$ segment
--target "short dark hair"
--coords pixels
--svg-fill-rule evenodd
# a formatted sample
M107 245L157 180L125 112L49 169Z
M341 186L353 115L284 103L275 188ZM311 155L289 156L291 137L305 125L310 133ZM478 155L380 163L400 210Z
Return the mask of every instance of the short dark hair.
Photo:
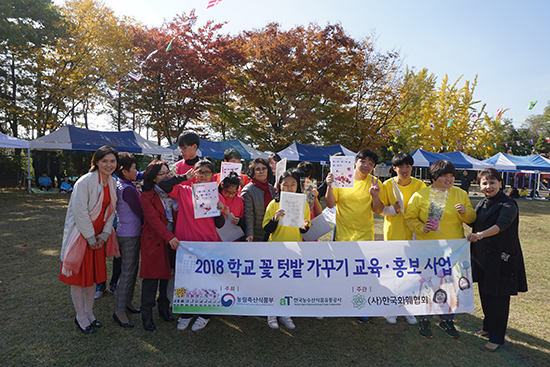
M436 181L437 179L446 174L451 174L456 175L456 171L454 165L450 161L446 160L438 160L431 165L428 172L430 178L432 182Z
M242 157L241 153L237 150L233 148L229 148L224 151L224 158L222 158L226 161L230 161L229 160L234 158L240 160L242 159Z
M222 181L221 181L218 187L219 194L220 193L222 193L223 189L226 188L233 187L237 187L237 189L240 185L240 181L239 177L236 172L231 171Z
M167 163L163 161L159 160L153 160L146 168L144 174L144 181L142 187L142 191L147 191L153 188L155 184L154 180L161 170L162 166L165 166L168 170L169 168Z
M115 173L119 178L123 178L124 177L122 171L123 170L129 171L131 168L133 164L137 164L137 161L133 154L126 152L122 152L120 153L119 154L118 163L118 167Z
M378 155L373 151L369 149L363 149L359 151L356 156L356 161L360 160L361 159L367 158L374 162L375 166L378 162Z
M499 181L497 182L502 182L502 177L500 172L493 168L489 168L482 170L477 176L477 182L479 183L481 179L481 178L492 179Z
M252 179L254 178L254 171L256 164L261 164L267 167L268 171L268 182L273 175L273 173L269 164L267 160L262 158L256 158L250 163L247 172L247 174L251 180Z
M276 153L271 153L267 159L267 163L270 163L272 161L278 162L282 160L280 156Z
M284 179L288 177L291 177L295 179L297 183L297 188L296 193L301 193L301 188L300 179L301 177L305 177L304 173L298 169L294 168L287 170L279 177L279 178L276 184L276 194L274 198L276 202L280 202L281 184Z
M98 169L98 167L97 163L108 154L112 154L115 156L117 163L117 168L118 166L118 159L119 161L118 155L119 155L118 151L110 146L106 145L101 147L93 154L91 162L91 167L89 171L90 172L92 172Z
M312 162L304 161L306 162L301 162L297 165L297 169L301 170L305 175L307 178L312 177L315 173L315 167Z
M398 166L408 165L413 166L414 164L414 160L412 156L410 154L406 153L398 153L393 157L391 162L393 167L400 167Z
M197 149L200 145L200 141L199 136L195 133L190 131L186 131L181 134L178 138L178 146L192 146L193 144L197 144Z
M212 174L216 174L214 173L216 172L212 163L212 162L206 159L201 159L195 164L194 169L196 170L204 166L208 167L212 172Z

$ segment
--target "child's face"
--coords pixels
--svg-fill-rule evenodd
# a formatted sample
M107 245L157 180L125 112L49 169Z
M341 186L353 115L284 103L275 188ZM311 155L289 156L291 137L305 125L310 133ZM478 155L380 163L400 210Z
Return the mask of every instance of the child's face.
M236 196L238 192L238 187L234 186L230 186L228 187L224 187L222 190L222 194L225 199L230 199Z
M394 171L396 172L399 179L402 180L407 180L411 177L412 167L411 165L405 164L404 165L393 167Z
M47 177L47 173L42 173L42 177Z
M295 193L297 190L297 182L294 178L290 176L283 179L280 184L281 190L281 191Z
M65 182L68 182L69 180L68 176L67 178L66 176L64 179Z

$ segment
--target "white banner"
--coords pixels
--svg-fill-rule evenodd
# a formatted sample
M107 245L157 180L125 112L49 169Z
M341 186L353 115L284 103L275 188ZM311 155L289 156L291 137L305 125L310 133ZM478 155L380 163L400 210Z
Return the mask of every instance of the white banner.
M177 252L173 313L180 313L276 316L387 316L466 313L474 313L474 301L470 268L470 256L469 243L466 239L454 240L424 241L315 242L223 242L180 242Z

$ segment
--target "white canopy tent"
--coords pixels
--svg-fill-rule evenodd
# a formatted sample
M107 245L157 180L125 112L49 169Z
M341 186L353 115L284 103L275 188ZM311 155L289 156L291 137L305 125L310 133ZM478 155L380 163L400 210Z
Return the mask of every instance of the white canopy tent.
M27 173L27 177L30 177L30 169L31 165L30 158L30 152L29 141L20 139L7 135L0 133L0 147L2 148L23 149L27 149L28 167ZM28 191L31 192L31 186L30 179L27 179L28 183Z

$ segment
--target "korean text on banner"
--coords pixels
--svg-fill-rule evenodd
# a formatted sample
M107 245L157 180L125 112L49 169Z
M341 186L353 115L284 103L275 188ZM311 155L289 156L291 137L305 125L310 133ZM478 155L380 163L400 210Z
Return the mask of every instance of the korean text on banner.
M224 242L180 242L177 252L173 313L183 313L245 315L314 316L385 316L469 313L474 311L474 299L470 266L469 242L465 239L455 240L408 241L330 242L268 242L262 243Z

